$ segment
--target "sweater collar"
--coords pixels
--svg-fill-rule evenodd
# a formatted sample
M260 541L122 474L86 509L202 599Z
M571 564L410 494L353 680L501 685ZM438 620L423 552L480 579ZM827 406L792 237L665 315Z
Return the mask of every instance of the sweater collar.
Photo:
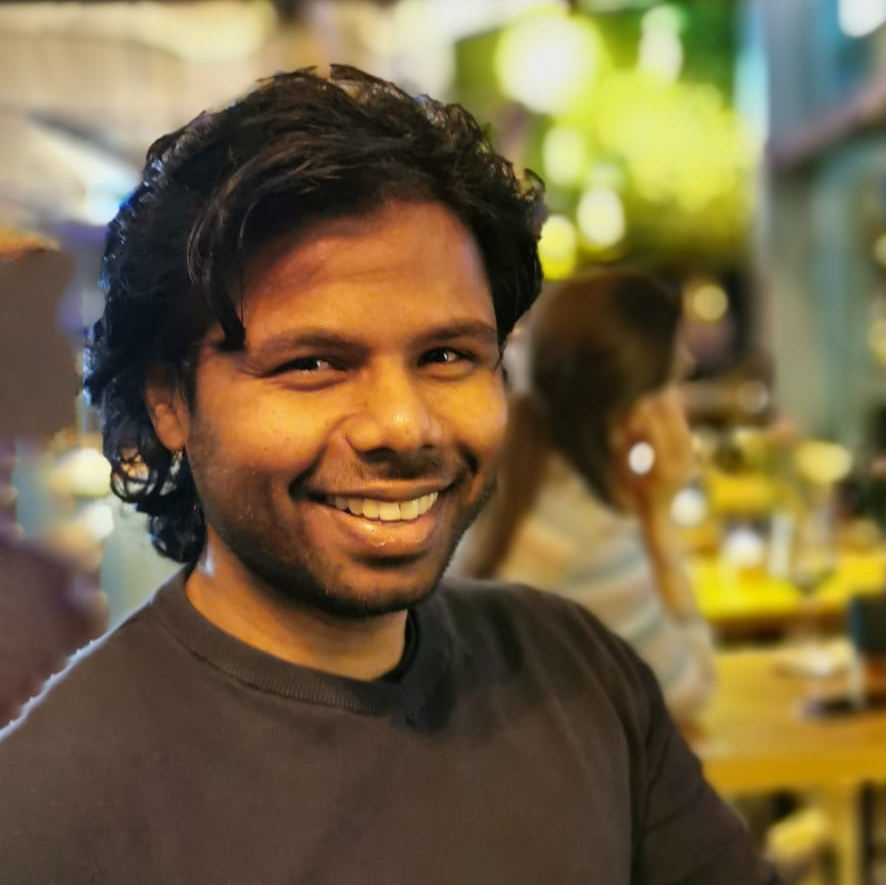
M397 715L414 722L449 665L450 644L444 607L438 596L439 588L428 598L411 609L417 635L417 649L397 681L384 680L363 681L295 665L253 647L223 631L203 616L190 602L185 591L186 570L182 570L159 589L150 604L168 631L197 658L234 679L263 692L308 703L339 708L366 715Z

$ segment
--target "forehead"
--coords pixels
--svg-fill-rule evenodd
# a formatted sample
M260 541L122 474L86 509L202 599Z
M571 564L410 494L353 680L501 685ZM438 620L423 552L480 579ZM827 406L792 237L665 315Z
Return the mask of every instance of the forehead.
M279 238L262 251L247 269L244 292L244 316L248 340L278 325L362 326L368 331L419 323L447 323L459 320L484 320L495 326L494 310L482 256L470 230L448 209L440 203L389 203L368 216L343 218L325 222L293 236Z

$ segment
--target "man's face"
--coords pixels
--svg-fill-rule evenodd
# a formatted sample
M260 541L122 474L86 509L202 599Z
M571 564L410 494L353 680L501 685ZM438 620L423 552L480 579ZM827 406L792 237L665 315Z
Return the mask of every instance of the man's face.
M242 352L226 353L213 346L222 339L218 329L208 333L196 370L196 394L191 409L178 406L180 432L206 516L208 544L204 559L215 570L231 562L259 586L277 596L345 617L399 610L431 592L457 541L489 493L506 418L493 306L481 255L470 233L449 210L437 203L395 203L367 217L326 222L295 239L276 241L251 264L245 286L246 345Z

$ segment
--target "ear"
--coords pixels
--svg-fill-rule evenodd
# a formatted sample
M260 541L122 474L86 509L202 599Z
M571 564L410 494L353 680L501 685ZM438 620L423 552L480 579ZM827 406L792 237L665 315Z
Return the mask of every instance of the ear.
M171 452L181 451L188 442L190 419L190 411L178 381L167 368L155 364L148 370L144 392L145 403L156 434L161 443Z

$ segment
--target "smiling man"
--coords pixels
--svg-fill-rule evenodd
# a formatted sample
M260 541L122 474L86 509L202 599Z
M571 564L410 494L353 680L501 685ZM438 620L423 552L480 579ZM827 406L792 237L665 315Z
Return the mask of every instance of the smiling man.
M467 227L444 205L418 197L383 203L363 217L323 221L303 232L275 240L246 265L243 310L246 338L242 348L229 353L219 328L211 328L202 341L195 374L196 408L159 369L147 384L147 400L156 433L166 450L185 452L206 521L206 544L186 586L189 599L210 621L253 646L287 660L336 673L341 667L341 633L344 629L354 677L374 679L401 659L407 607L421 601L436 586L455 544L487 496L505 420L496 317L480 251Z
M76 663L0 742L0 879L18 884L227 883L535 885L763 885L777 880L753 855L739 821L712 792L668 716L650 670L581 608L524 588L458 584L441 578L453 549L492 488L506 417L500 358L503 341L541 286L536 244L542 205L538 181L520 181L464 109L418 98L350 68L334 68L328 80L308 71L275 76L224 110L204 114L150 148L142 182L110 227L103 271L107 299L90 354L87 388L102 410L105 451L113 463L116 492L151 516L154 544L184 567L148 604Z

